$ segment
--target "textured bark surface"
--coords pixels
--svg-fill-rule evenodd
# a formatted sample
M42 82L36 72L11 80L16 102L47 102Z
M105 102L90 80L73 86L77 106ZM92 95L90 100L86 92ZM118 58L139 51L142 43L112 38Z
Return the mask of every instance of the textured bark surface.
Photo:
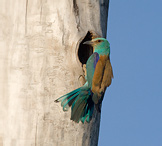
M77 53L78 45L81 39L87 34L88 30L93 30L100 35L106 37L107 21L108 0L25 0L0 0L0 84L0 146L83 146L96 146L98 142L99 127L100 119L100 114L95 113L91 122L83 124L81 123L78 124L70 120L70 111L66 112L63 112L60 104L54 103L54 100L60 96L82 85L83 83L79 77L83 74L82 64L79 61Z

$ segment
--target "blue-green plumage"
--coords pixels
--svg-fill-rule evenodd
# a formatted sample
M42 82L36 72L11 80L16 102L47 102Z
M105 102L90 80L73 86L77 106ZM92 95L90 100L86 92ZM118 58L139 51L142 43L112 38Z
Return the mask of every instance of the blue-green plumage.
M109 57L110 53L110 45L108 41L106 39L102 38L96 38L92 40L85 42L85 44L92 45L94 49L94 53L90 56L86 64L87 75L86 80L87 78L87 82L81 87L73 91L62 96L56 100L54 101L57 102L61 102L61 106L62 106L64 111L67 111L71 106L71 120L77 122L81 121L83 124L85 121L90 122L91 119L93 114L94 106L94 104L96 108L99 112L100 110L100 106L107 86L108 87L111 83L111 79L113 76L112 69Z

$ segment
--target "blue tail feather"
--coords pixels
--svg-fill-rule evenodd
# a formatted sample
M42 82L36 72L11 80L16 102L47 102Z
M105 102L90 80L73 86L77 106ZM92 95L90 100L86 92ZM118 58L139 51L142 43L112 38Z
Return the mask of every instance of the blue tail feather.
M83 87L77 89L66 94L62 96L56 100L54 101L57 102L61 102L61 106L62 106L64 111L67 111L71 106L71 120L72 120L78 123L80 120L83 124L85 121L90 122L90 121L92 117L94 106L94 102L93 104L90 88L88 86L87 82Z
M80 88L77 89L72 91L66 94L55 100L55 102L61 102L61 103L62 108L67 101L68 100L74 95L80 91Z
M90 95L81 96L79 95L73 104L71 110L71 120L74 120L75 122L79 122L80 118L82 118L83 115L84 117L84 112L87 102L87 100L86 100L89 96Z
M94 104L93 107L92 105L88 111L88 116L86 120L88 123L89 123L92 118L93 111L94 109Z
M87 104L85 112L84 117L83 116L81 120L82 122L83 124L85 120L89 123L92 118L92 116L94 108L94 104L92 100L92 98L89 98L87 102L89 104Z
M76 98L79 94L79 92L78 92L72 96L71 97L71 98L67 100L65 104L63 104L63 110L66 111L68 110L70 106L69 105L70 101L74 100L74 98Z
M84 111L84 115L81 119L81 121L83 124L86 119L88 115L87 116L88 105L87 103L85 110Z

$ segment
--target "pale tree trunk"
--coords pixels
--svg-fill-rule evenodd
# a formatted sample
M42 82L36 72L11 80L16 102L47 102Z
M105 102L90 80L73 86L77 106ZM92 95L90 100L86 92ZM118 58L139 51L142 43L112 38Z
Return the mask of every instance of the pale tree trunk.
M81 47L81 54L78 58L78 51L79 45L89 30L93 30L98 34L104 37L106 36L107 22L108 0L25 0L0 0L0 146L83 146L96 146L98 142L99 127L100 121L100 115L95 111L92 121L84 124L80 123L76 123L70 120L70 110L64 113L60 105L60 104L54 102L55 99L64 94L83 85L84 81L82 64L86 61L83 54L85 54L83 44Z

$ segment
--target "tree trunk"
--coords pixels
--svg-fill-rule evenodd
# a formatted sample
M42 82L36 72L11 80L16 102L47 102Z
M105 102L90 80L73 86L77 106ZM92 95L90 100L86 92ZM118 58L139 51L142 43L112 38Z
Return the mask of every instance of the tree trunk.
M92 119L90 123L76 123L70 120L70 110L64 113L60 104L55 103L54 100L66 93L83 85L84 79L83 65L85 63L88 57L84 58L86 54L91 54L90 50L86 51L84 47L81 43L87 39L91 39L91 34L87 33L90 29L103 37L106 37L107 22L108 0L25 0L1 0L0 9L0 146L83 146L96 146L98 142L99 127L100 121L100 115L95 111ZM78 47L81 53L78 53Z

